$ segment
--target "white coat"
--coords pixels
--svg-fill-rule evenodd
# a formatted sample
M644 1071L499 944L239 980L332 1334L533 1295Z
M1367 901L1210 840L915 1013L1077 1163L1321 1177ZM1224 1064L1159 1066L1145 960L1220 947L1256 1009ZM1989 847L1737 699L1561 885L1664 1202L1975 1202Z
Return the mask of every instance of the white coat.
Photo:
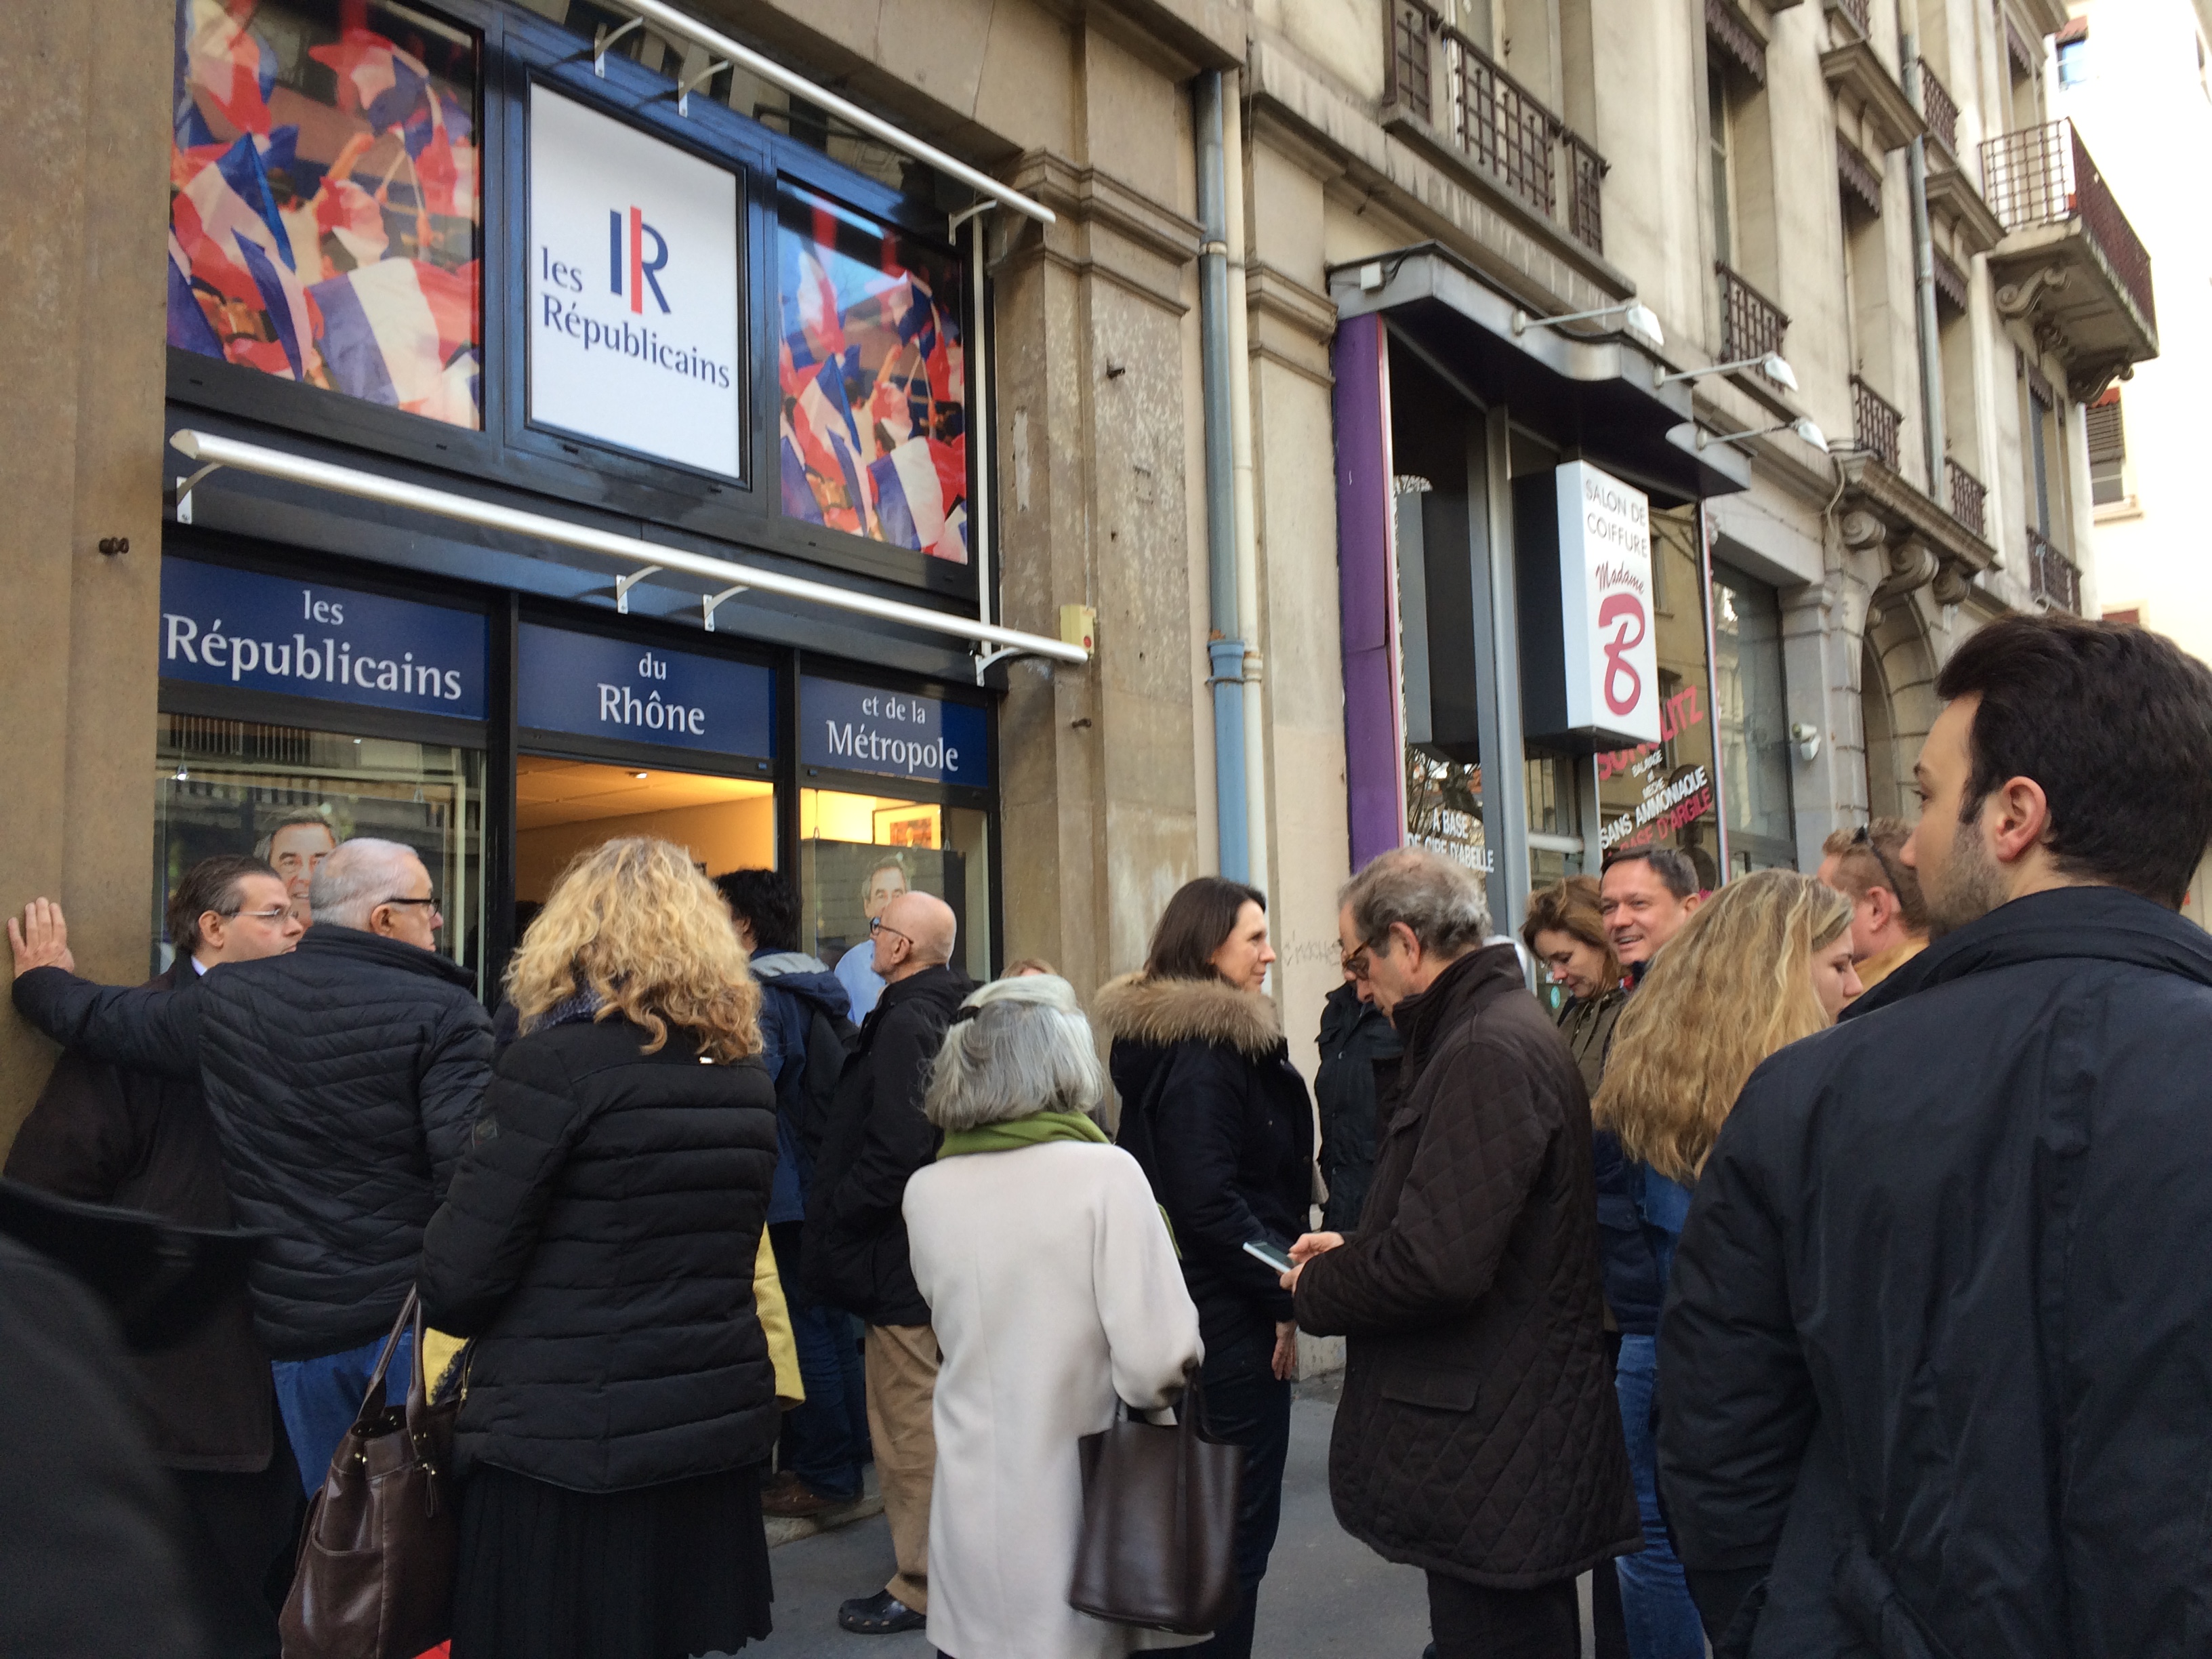
M1068 1603L1082 1513L1078 1439L1110 1425L1118 1398L1146 1411L1169 1404L1202 1353L1197 1317L1153 1194L1135 1160L1113 1146L1055 1141L1007 1151L953 1156L921 1170L908 1181L903 1203L912 1266L943 1354L933 1407L938 1457L930 1514L928 1638L951 1659L1118 1659L1135 1650L1187 1645L1196 1639L1113 1625L1076 1612Z

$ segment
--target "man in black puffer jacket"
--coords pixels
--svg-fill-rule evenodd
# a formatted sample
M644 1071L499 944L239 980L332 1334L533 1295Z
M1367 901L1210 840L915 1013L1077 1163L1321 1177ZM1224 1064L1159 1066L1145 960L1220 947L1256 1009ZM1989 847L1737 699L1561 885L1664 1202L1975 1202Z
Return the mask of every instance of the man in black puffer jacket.
M1915 768L1924 807L1899 861L1917 874L1939 939L1847 1009L1838 1026L1784 1048L1753 1073L1709 1154L1680 1242L1659 1340L1659 1460L1669 1528L1722 1659L2162 1658L2212 1652L2203 1565L2212 1534L2204 1476L2212 1447L2212 1279L2200 1266L2212 1224L2212 940L2177 911L2212 835L2212 672L2154 633L2053 616L1996 619L1962 641L1936 682L1945 700Z
M59 910L41 900L28 909L21 934L11 919L16 1009L57 1042L114 1065L200 1081L219 1139L238 1223L267 1236L250 1274L256 1334L274 1361L279 1404L307 1489L318 1490L338 1441L358 1412L370 1367L416 1277L423 1231L464 1151L490 1072L490 1029L467 971L434 951L438 917L427 869L409 848L364 838L343 844L314 874L314 923L289 955L216 967L192 986L172 993L101 988L74 976Z
M858 1633L890 1633L922 1628L927 1611L927 1541L935 1447L931 1416L939 1349L910 1266L902 1204L907 1179L935 1158L939 1139L921 1106L938 1048L973 981L951 963L957 919L941 899L912 892L895 898L872 925L875 971L887 981L842 1075L816 1169L805 1223L805 1265L809 1288L818 1299L844 1308L866 1322L866 1388L870 1431L898 1570L883 1591L842 1604L840 1626Z

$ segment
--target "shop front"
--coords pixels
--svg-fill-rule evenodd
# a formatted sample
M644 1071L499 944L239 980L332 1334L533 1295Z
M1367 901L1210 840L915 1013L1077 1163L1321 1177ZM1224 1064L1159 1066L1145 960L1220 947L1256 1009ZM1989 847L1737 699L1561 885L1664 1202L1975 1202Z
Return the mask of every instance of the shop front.
M956 216L1027 203L918 143L890 147L760 59L649 34L618 9L264 0L258 6L179 6L169 257L167 424L179 461L161 570L154 928L177 878L211 853L260 851L304 894L315 862L350 836L403 841L423 855L444 918L441 945L493 996L503 961L569 858L610 836L651 833L683 843L705 873L773 866L803 893L803 946L836 963L898 891L930 890L953 905L968 970L987 977L1000 953L995 661L1024 652L1082 661L1083 650L993 625L987 459L968 440L989 391L975 337L989 297L958 246Z
M1706 888L1751 868L1795 862L1779 606L1774 592L1729 567L1702 503L1747 485L1748 466L1730 447L1699 443L1686 384L1616 312L1569 328L1546 326L1439 247L1423 246L1331 273L1340 321L1334 350L1339 525L1352 866L1401 842L1431 847L1482 873L1500 929L1516 926L1531 890L1632 848L1666 845L1687 854Z

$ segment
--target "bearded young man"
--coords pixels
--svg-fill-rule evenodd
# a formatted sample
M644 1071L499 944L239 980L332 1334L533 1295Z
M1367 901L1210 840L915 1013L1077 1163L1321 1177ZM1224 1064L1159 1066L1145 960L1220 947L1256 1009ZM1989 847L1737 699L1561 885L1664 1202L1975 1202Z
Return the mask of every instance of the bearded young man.
M1718 1656L2184 1655L2212 1645L2201 1567L2212 1532L2203 1471L2212 1460L2212 1278L2199 1265L2212 1225L2212 939L2175 914L2212 834L2212 670L2148 631L2057 617L2001 618L1966 640L1937 679L1943 708L1916 768L1923 811L1899 860L1917 875L1937 940L1856 1002L1837 1028L1784 1049L1753 1075L1708 1160L1682 1237L1660 1336L1660 1456L1671 1528Z

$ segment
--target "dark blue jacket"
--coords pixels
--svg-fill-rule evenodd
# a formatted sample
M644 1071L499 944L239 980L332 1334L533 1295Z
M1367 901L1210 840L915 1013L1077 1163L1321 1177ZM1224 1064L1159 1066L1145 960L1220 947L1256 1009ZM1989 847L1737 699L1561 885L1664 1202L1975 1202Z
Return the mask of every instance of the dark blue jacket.
M800 952L763 949L753 955L750 966L763 992L759 1018L763 1042L763 1058L775 1080L778 1109L778 1158L768 1213L770 1224L802 1220L812 1174L812 1160L799 1131L808 1109L804 1092L810 1035L817 1010L836 1020L849 1018L850 994L833 972L817 958Z
M1616 1136L1609 1130L1596 1130L1593 1139L1593 1160L1597 1194L1597 1210L1607 1302L1623 1335L1656 1335L1675 1248L1690 1200L1690 1189L1624 1156Z
M1756 1070L1717 1139L1683 1231L1660 1342L1660 1474L1676 1551L1692 1574L1736 1575L1748 1588L1715 1650L1754 1656L1997 1655L2037 1659L2201 1655L2212 1650L2208 1448L2212 1448L2212 937L2169 909L2112 888L2071 888L2020 897L1940 940L1854 1004L1837 1027L1788 1047Z

